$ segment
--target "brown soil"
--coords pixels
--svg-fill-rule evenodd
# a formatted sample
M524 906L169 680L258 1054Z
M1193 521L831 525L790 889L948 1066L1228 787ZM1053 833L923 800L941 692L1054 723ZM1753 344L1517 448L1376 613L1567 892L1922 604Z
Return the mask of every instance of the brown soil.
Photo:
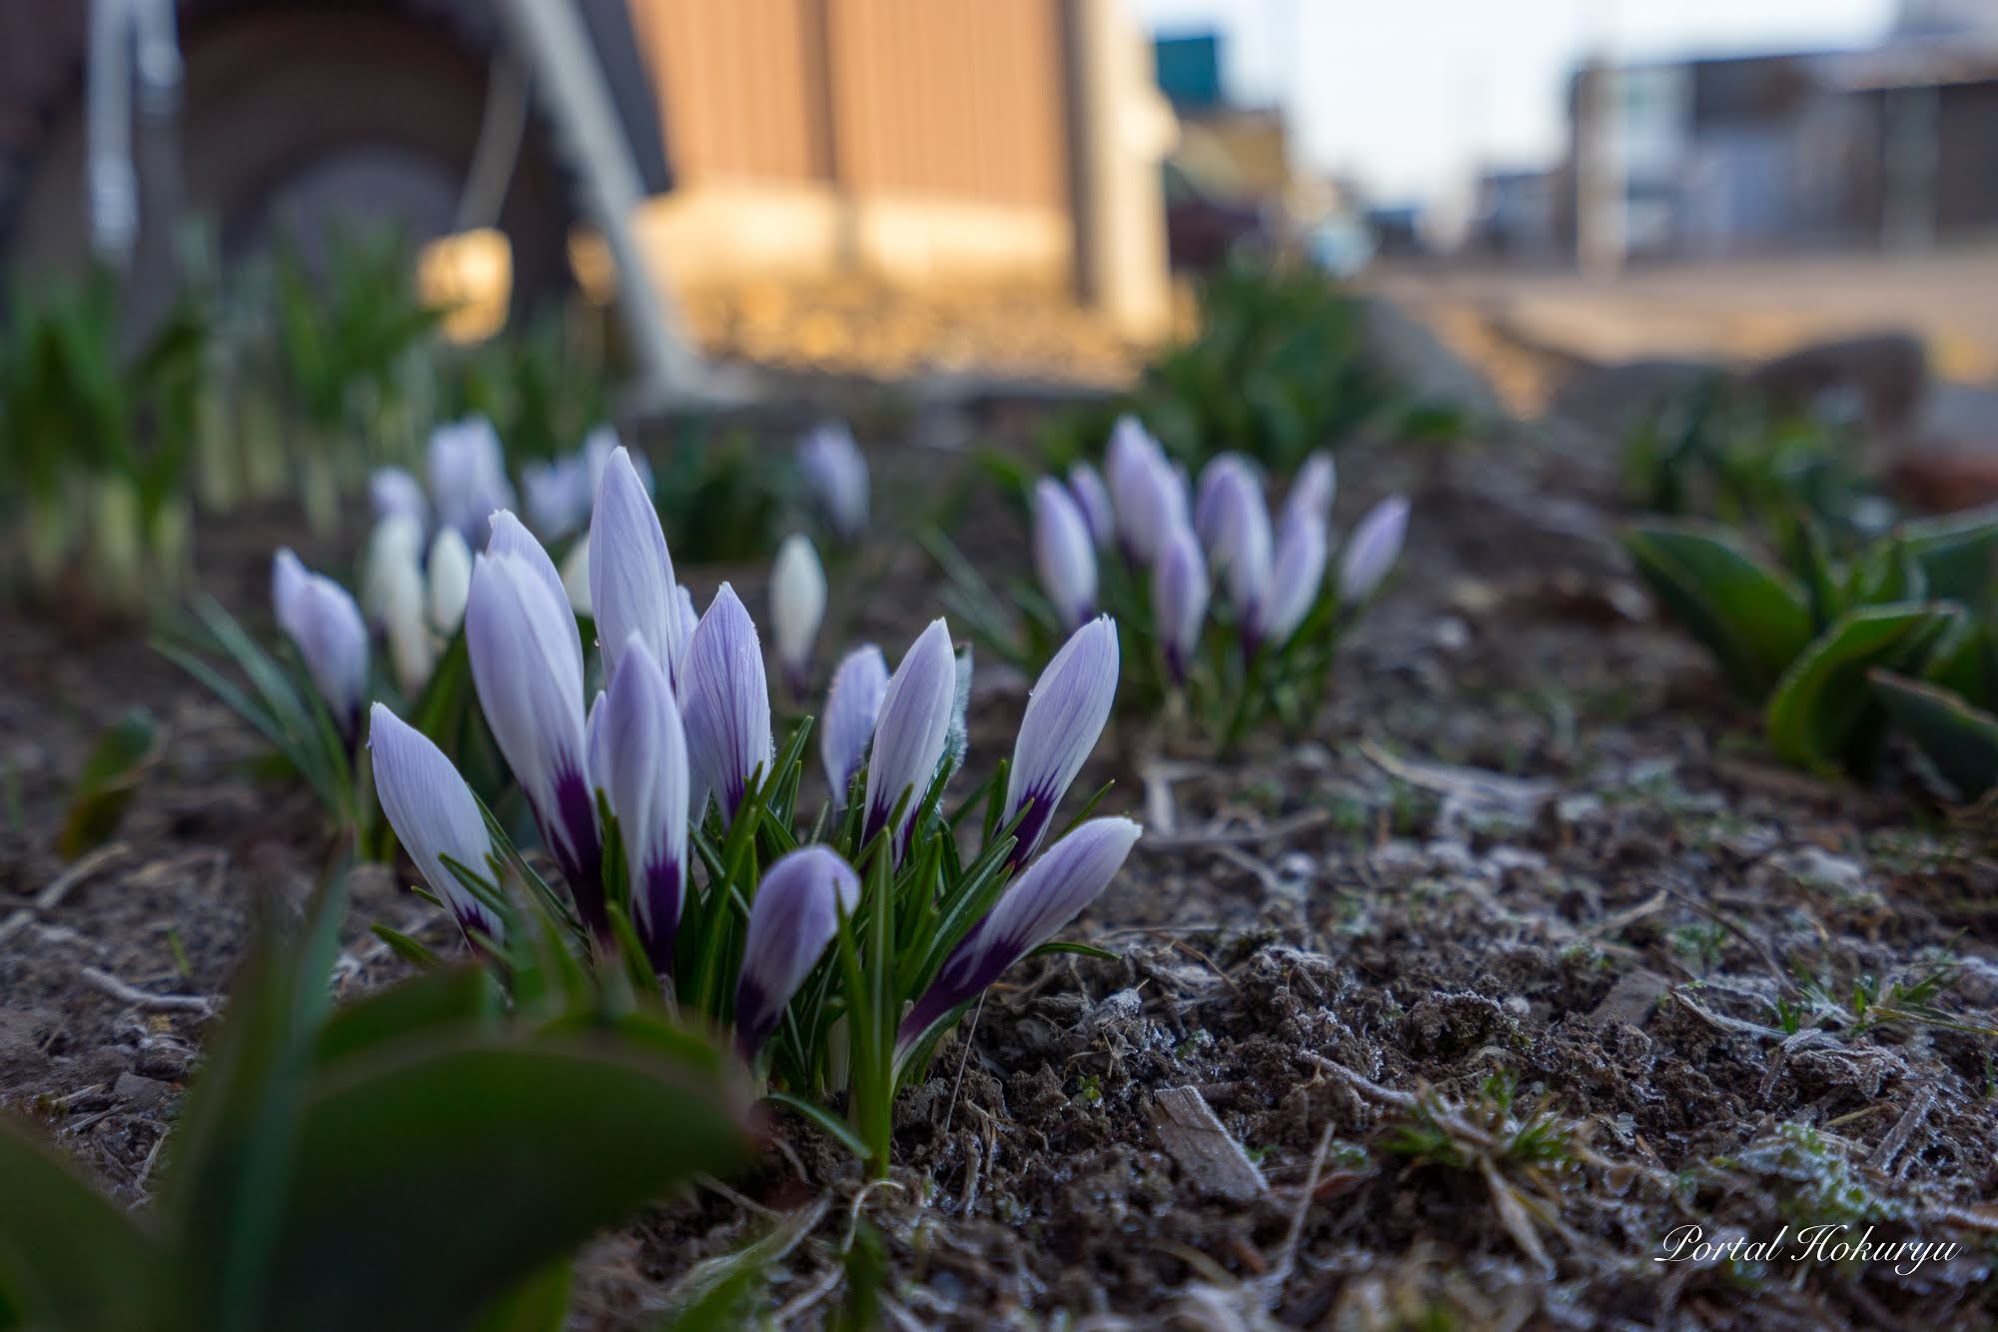
M848 1246L878 1241L887 1259L882 1316L905 1326L1035 1326L1086 1319L1189 1326L1991 1327L1998 1312L1989 1273L1998 1253L1997 864L1977 823L1943 817L1906 772L1864 791L1776 768L1700 653L1650 617L1614 547L1600 451L1519 436L1426 451L1366 444L1342 456L1344 519L1389 488L1416 494L1409 563L1345 650L1338 700L1312 734L1218 765L1141 720L1115 725L1085 780L1118 779L1107 806L1143 816L1149 831L1125 873L1072 933L1119 951L1118 962L1051 956L1011 974L899 1106L895 1181L867 1189L853 1164L799 1121L778 1117L759 1173L698 1191L591 1247L578 1288L578 1326L646 1326L691 1265L797 1217L797 1244L772 1270L771 1306L809 1327L838 1310ZM250 776L254 737L132 635L73 643L38 623L12 622L0 638L0 744L6 799L0 842L0 1103L37 1118L122 1198L141 1200L214 999L225 991L253 896L302 893L327 850L307 798ZM172 738L110 850L65 867L46 845L91 736L137 701L150 705ZM934 570L907 547L870 568L855 631L896 649L936 610ZM445 946L442 922L382 874L361 885L339 976L349 992L398 973L364 927L377 918ZM210 532L204 583L254 615L276 520ZM1795 1260L1803 1226L1958 1247L1926 1262ZM1691 1224L1710 1241L1788 1239L1770 1261L1657 1262L1669 1235ZM996 758L1020 715L1020 684L993 670L977 697L974 748ZM1019 564L1020 536L1002 511L980 511L953 534L987 568ZM1160 1132L1160 1092L1193 1087L1226 1137ZM113 995L105 976L165 1000ZM1938 972L1947 983L1893 999Z

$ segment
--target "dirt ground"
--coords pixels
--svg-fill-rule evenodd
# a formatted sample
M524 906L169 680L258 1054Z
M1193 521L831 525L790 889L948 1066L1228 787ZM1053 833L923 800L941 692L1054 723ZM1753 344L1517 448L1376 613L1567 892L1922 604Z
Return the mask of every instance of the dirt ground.
M771 1272L777 1323L818 1326L841 1307L843 1258L879 1246L882 1320L896 1326L1989 1328L1998 1322L1998 1065L1998 866L1985 825L1938 809L1905 769L1865 790L1779 769L1701 654L1652 615L1616 550L1603 442L1522 429L1447 447L1362 443L1342 455L1342 522L1389 489L1415 495L1407 563L1345 650L1336 703L1307 737L1269 738L1227 765L1142 719L1116 721L1080 785L1115 777L1107 808L1143 817L1148 831L1122 877L1070 933L1119 952L1118 962L1051 956L1010 974L899 1105L895 1179L876 1187L802 1122L777 1116L755 1175L701 1186L585 1253L575 1325L645 1327L694 1264L781 1227L790 1245ZM121 1197L139 1203L237 950L252 895L304 892L327 851L305 796L246 777L254 737L134 636L75 641L22 620L0 628L0 1104L38 1120ZM70 866L46 842L90 736L138 700L150 705L172 738L114 844ZM365 925L378 919L444 946L444 924L382 873L360 885L339 977L349 993L398 974ZM855 629L897 650L935 610L936 571L909 544L872 581ZM277 518L205 533L205 585L257 615ZM1009 747L1024 683L991 669L975 695L974 768ZM975 561L1016 564L1021 536L997 505L953 533ZM1871 1242L1934 1245L1917 1256L1839 1255L1869 1229ZM1696 1262L1689 1226L1708 1244L1763 1244Z

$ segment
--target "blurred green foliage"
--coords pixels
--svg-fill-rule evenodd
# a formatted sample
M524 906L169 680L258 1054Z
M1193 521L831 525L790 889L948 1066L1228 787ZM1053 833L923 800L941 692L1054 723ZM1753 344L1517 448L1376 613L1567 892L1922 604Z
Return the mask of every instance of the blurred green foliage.
M9 530L15 590L44 601L82 597L94 609L120 613L137 610L153 594L178 587L188 568L189 515L184 472L195 427L199 372L207 327L198 308L186 303L174 309L142 344L127 346L118 283L101 272L76 285L51 284L32 294L16 288L0 338L0 518Z
M1800 523L1811 522L1842 552L1881 536L1893 518L1892 507L1868 481L1859 460L1860 440L1852 425L1826 416L1778 412L1716 373L1690 390L1663 398L1625 434L1622 459L1626 500L1638 509L1666 515L1706 517L1754 530L1787 547L1797 542Z
M1239 451L1261 462L1275 474L1289 474L1310 450L1351 431L1383 405L1388 394L1365 357L1363 308L1320 273L1307 267L1278 267L1238 259L1212 273L1201 288L1199 333L1190 341L1165 351L1147 370L1135 395L1139 413L1171 454L1194 467L1218 451Z
M1879 758L1891 721L1917 722L1910 734L1920 743L1953 713L1973 732L1984 725L1979 718L1950 707L1939 713L1926 695L1895 682L1930 678L1988 699L1994 564L1998 564L1998 511L1904 524L1850 555L1837 553L1814 521L1803 520L1795 547L1784 561L1769 559L1742 533L1708 520L1649 520L1633 525L1624 538L1639 571L1664 609L1712 652L1739 696L1762 707L1766 736L1777 757L1810 770L1867 773Z
M483 416L494 423L511 461L552 459L578 449L590 430L609 419L609 375L602 335L587 311L550 311L522 327L512 326L478 345L441 352L439 421Z
M303 927L286 937L266 918L204 1064L177 1117L156 1201L129 1213L15 1124L0 1125L0 1327L67 1332L248 1332L252 1329L560 1329L566 1309L566 1256L591 1235L697 1171L726 1171L749 1158L741 1098L716 1049L599 987L591 1007L503 1012L497 989L478 967L441 969L333 1010L330 996L345 895L333 888L315 898Z

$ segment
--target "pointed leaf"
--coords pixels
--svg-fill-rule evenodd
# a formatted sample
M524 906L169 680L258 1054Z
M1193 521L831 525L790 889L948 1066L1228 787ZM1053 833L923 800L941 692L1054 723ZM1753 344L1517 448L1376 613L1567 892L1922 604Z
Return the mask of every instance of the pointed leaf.
M388 1042L441 1028L463 1031L487 1027L499 1014L499 996L489 972L482 966L464 965L434 971L373 993L336 1011L318 1035L315 1061L322 1067L334 1060L372 1050Z
M1789 578L1761 562L1726 529L1690 524L1656 524L1632 528L1625 540L1640 572L1669 613L1713 652L1736 690L1749 699L1762 699L1811 638L1811 618L1803 593Z
M0 1323L68 1332L119 1332L149 1325L163 1303L159 1285L161 1252L152 1238L123 1210L81 1178L59 1156L10 1122L0 1124L0 1240Z
M536 1038L454 1037L397 1043L369 1058L346 1061L316 1085L301 1117L296 1168L273 1241L268 1280L260 1294L260 1324L313 1332L364 1327L384 1332L461 1328L520 1279L697 1171L727 1170L747 1159L748 1146L734 1098L722 1081L652 1052L592 1036L560 1035Z
M1894 724L1901 729L1963 800L1976 800L1998 785L1998 716L1975 707L1955 692L1884 670L1874 670L1868 678Z
M1844 764L1863 766L1879 733L1880 709L1866 683L1867 670L1877 667L1918 670L1935 640L1961 612L1957 607L1932 603L1899 603L1850 610L1797 659L1770 697L1764 720L1772 749L1785 761L1823 772Z

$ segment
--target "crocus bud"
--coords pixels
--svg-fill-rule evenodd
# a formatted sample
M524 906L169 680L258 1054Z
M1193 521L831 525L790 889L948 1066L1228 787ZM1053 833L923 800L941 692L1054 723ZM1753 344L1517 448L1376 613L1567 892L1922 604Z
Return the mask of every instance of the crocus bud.
M942 759L953 712L957 669L946 622L938 617L912 644L888 683L874 735L868 767L863 843L885 828L899 801L903 806L892 836L898 859L915 815L915 806L924 798Z
M681 714L665 676L641 637L635 635L624 651L602 706L600 749L603 771L596 775L606 791L622 840L636 927L656 973L671 973L675 937L681 916L687 863L689 778L687 747Z
M813 648L826 609L827 579L811 541L802 534L793 533L781 543L773 568L770 593L772 622L777 656L795 699L803 696L809 675Z
M429 439L426 461L431 493L439 522L456 528L471 541L486 533L488 516L497 510L513 508L514 498L500 442L491 422L481 417L475 417L436 428Z
M1223 470L1213 486L1211 519L1213 535L1207 546L1213 573L1225 578L1229 596L1245 625L1255 625L1269 592L1272 572L1273 542L1268 511L1253 474L1246 466Z
M430 739L395 716L385 705L373 704L368 742L377 797L397 838L432 890L446 903L469 939L476 933L497 941L502 927L496 915L470 891L443 862L448 858L481 878L490 876L489 858L495 854L488 829L473 793L448 759Z
M1065 630L1072 630L1087 621L1094 614L1097 589L1097 566L1088 526L1066 488L1052 478L1043 477L1035 485L1033 511L1034 558L1043 590L1053 604Z
M475 690L499 749L526 794L544 840L567 881L583 920L601 934L608 929L600 880L600 844L586 763L582 650L576 623L549 558L509 513L496 516L489 550L476 559L464 621Z
M1339 574L1339 593L1342 606L1353 606L1365 601L1376 592L1398 559L1405 535L1410 505L1405 497L1393 496L1383 500L1367 513L1356 526L1342 553Z
M447 636L455 634L463 619L472 571L472 553L463 536L454 528L440 528L430 545L427 572L428 612L432 626L440 633Z
M422 577L423 530L418 520L406 513L396 512L381 518L370 531L363 556L359 603L367 622L378 625L384 623L391 593L412 574L420 585Z
M674 568L656 509L628 452L618 447L608 456L599 485L589 535L592 551L589 574L590 600L607 673L615 671L618 655L633 634L640 636L676 688L692 622L683 624Z
M1325 521L1313 508L1301 506L1287 512L1278 540L1269 596L1259 612L1255 630L1261 640L1280 646L1289 640L1309 612L1321 589L1328 556L1329 540Z
M1322 449L1309 454L1295 476L1285 500L1283 522L1289 522L1294 513L1309 512L1316 515L1329 533L1332 508L1337 489L1336 466L1332 455Z
M394 515L401 514L413 520L420 532L427 525L429 505L421 485L411 473L401 467L384 467L373 470L368 481L371 512L378 523Z
M1094 544L1100 549L1109 549L1115 537L1116 525L1110 493L1101 475L1095 467L1085 460L1072 465L1068 475L1069 488L1077 508L1088 527Z
M1122 865L1143 830L1135 822L1115 817L1089 820L1056 843L1006 889L995 906L952 951L929 989L919 998L901 1026L897 1058L907 1054L939 1022L964 1006L1019 960L1050 939L1103 891Z
M799 463L809 495L827 517L836 534L851 542L866 526L869 508L869 476L867 464L847 426L837 422L820 425L805 436L799 447Z
M848 653L835 668L827 699L821 742L821 756L835 810L843 806L852 780L861 767L878 720L889 678L883 655L878 647L869 643Z
M1231 452L1216 455L1201 470L1192 513L1193 530L1210 553L1219 539L1224 490L1243 485L1256 493L1261 493L1261 477L1252 464L1243 455Z
M382 572L382 616L393 672L404 695L412 699L419 693L433 671L441 647L430 626L426 608L426 593L422 573L413 562L397 562Z
M1107 460L1108 484L1116 512L1117 530L1128 558L1138 565L1150 565L1174 523L1186 521L1187 503L1184 483L1168 461L1159 445L1132 416L1121 417L1113 431Z
M352 596L332 579L308 571L287 547L276 552L273 568L273 601L278 622L300 653L308 673L349 746L358 740L361 711L367 690L368 640L366 625Z
M752 1058L776 1026L786 1006L838 933L840 915L853 913L859 905L860 883L855 871L834 851L820 843L785 853L764 874L750 909L735 1007L738 1048L745 1059Z
M561 574L549 553L511 511L501 510L493 513L489 520L490 533L486 553L496 555L505 554L520 557L558 600L566 600Z
M1152 599L1155 624L1168 674L1175 686L1183 686L1200 642L1210 595L1209 577L1200 544L1192 530L1183 524L1174 528L1153 568Z
M1101 615L1076 631L1056 654L1032 689L1014 749L1001 827L1008 826L1024 808L1010 862L1016 866L1026 863L1038 848L1065 793L1096 744L1114 703L1119 675L1119 645L1115 621Z
M729 584L725 582L695 629L687 654L681 692L685 729L694 784L693 817L698 820L708 792L715 794L725 822L733 820L753 780L768 778L774 760L768 688L756 626Z

